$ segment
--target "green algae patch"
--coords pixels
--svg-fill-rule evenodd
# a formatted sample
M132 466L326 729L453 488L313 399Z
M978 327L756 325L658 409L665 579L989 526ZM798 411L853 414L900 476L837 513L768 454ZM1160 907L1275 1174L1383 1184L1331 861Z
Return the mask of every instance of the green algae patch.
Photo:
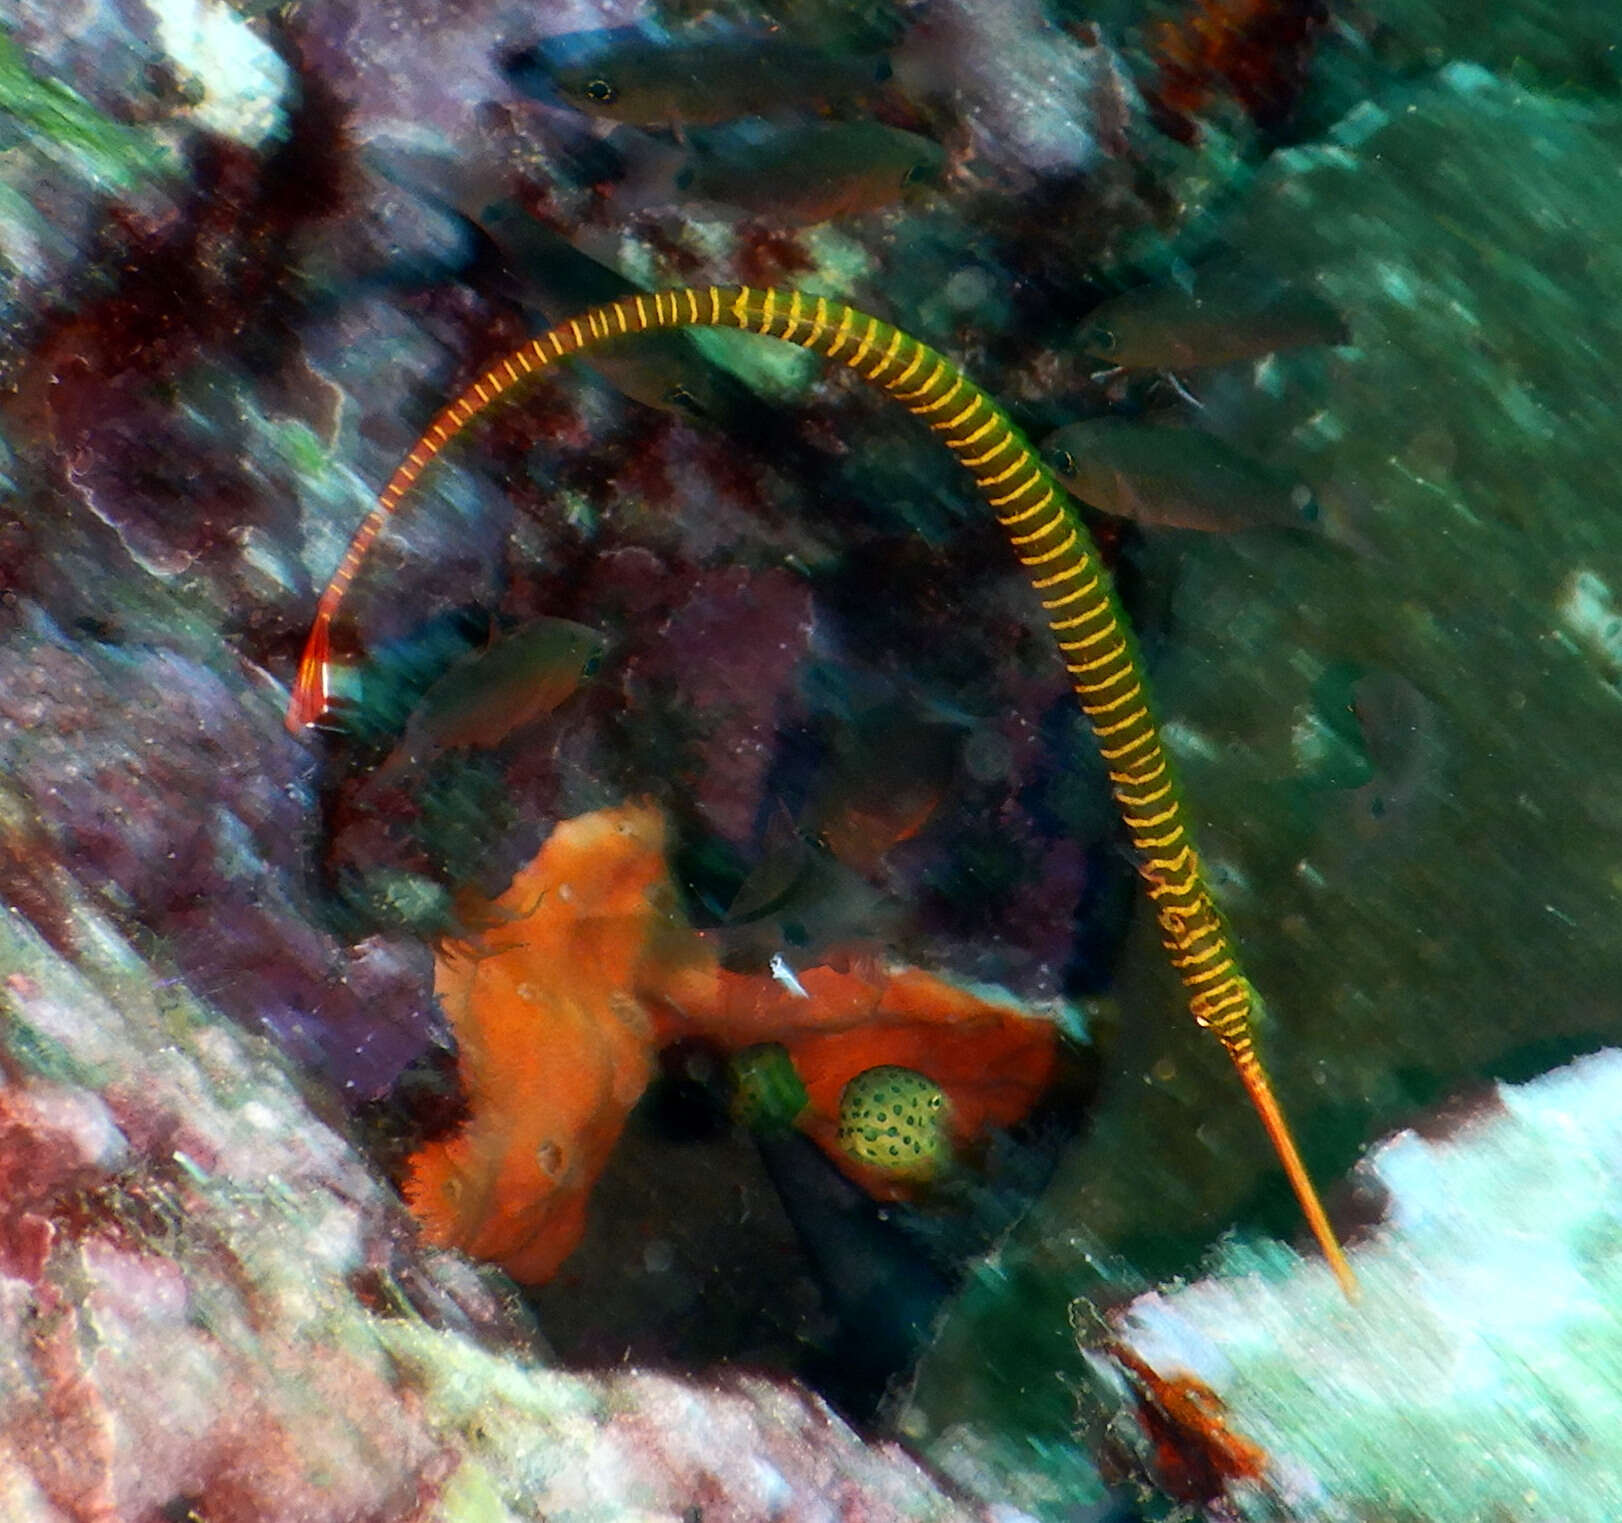
M19 132L38 149L87 178L114 190L127 190L172 168L172 156L151 136L106 117L61 81L41 78L28 69L22 51L7 37L0 33L0 116L13 132Z

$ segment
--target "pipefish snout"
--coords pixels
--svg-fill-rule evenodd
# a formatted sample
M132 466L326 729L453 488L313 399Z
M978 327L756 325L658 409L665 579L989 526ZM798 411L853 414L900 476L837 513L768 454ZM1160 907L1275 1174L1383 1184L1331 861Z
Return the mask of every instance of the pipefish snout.
M1071 497L999 405L954 363L901 330L837 301L786 290L731 285L637 294L594 308L541 334L492 366L436 417L399 465L353 538L321 598L291 697L286 723L296 734L323 715L330 701L330 633L341 603L374 540L423 471L477 415L533 374L624 335L699 327L732 328L795 344L843 364L925 422L964 468L1007 535L1042 608L1081 707L1092 726L1156 916L1163 945L1187 992L1191 1014L1223 1044L1289 1178L1312 1232L1348 1298L1356 1285L1295 1145L1253 1040L1254 996L1224 919L1211 896L1187 823L1178 782L1153 713L1143 663L1115 590Z

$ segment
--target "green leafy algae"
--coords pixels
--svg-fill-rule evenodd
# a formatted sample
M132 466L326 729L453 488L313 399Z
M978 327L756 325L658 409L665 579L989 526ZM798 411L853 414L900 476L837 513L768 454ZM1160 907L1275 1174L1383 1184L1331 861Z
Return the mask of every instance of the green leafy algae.
M171 165L171 155L150 135L110 119L60 81L40 78L28 69L22 51L6 36L0 33L0 116L9 128L52 157L73 167L80 174L113 190L125 190L162 173Z

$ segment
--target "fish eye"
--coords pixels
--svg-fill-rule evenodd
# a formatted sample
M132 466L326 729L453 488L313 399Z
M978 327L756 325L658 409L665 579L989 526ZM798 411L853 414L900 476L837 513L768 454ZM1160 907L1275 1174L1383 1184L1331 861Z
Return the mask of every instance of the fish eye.
M702 415L702 410L696 396L684 386L678 385L666 392L665 400L668 405L678 408L691 416L697 417Z
M1052 469L1063 478L1073 475L1076 469L1076 462L1073 456L1069 451L1062 448L1055 448L1047 451L1047 460Z
M920 161L909 166L902 176L902 185L908 186L926 183L932 178L930 165L925 161Z
M1118 340L1114 332L1107 327L1099 325L1088 330L1083 334L1081 345L1085 352L1106 356L1112 355L1118 347Z
M619 92L608 79L594 78L587 81L583 88L583 93L587 99L599 104L608 104L616 100Z
M587 678L595 677L602 667L603 663L603 656L601 652L596 652L588 657L582 669L582 675Z

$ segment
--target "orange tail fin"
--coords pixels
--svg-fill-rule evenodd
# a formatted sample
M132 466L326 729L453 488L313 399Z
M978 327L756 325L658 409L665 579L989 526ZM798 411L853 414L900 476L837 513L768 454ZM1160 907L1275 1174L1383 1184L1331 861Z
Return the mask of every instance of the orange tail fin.
M287 729L296 735L321 718L327 710L330 700L330 614L325 609L318 611L311 628L299 666L286 717Z

